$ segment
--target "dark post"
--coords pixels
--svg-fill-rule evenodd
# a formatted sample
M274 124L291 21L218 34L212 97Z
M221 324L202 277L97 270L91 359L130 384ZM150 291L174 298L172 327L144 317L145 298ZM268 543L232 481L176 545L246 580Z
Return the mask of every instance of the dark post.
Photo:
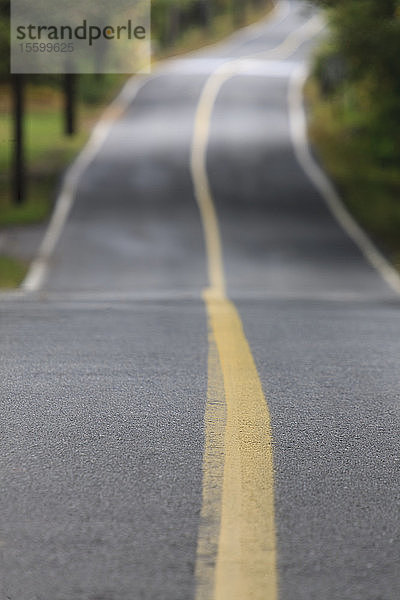
M24 121L24 85L23 76L15 73L12 77L14 116L14 153L13 202L20 205L24 202L25 186L24 157L24 133L23 129Z
M210 29L212 18L212 9L210 0L202 0L201 3L202 22L204 27L206 30Z
M236 27L239 27L243 25L245 20L245 15L247 6L246 5L247 3L243 0L233 0L233 22Z
M71 135L75 134L76 128L76 106L75 102L76 84L76 79L75 74L71 73L66 73L64 76L64 89L65 111L65 135Z
M178 38L180 31L181 11L179 6L173 5L169 11L169 21L168 44L173 45Z

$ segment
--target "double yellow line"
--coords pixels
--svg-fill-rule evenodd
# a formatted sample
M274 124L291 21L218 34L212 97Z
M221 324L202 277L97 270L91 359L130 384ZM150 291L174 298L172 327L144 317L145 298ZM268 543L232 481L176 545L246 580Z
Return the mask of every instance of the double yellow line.
M212 110L220 87L231 75L231 71L211 76L204 89L197 111L192 149L191 166L195 192L201 215L206 245L210 287L204 293L209 325L208 393L206 415L206 441L203 465L203 498L196 567L197 589L196 600L227 600L262 599L275 600L277 592L275 526L274 520L273 466L271 432L269 413L256 367L237 311L226 295L221 240L216 212L209 185L206 169L206 156Z
M201 215L207 255L209 286L203 293L208 315L209 331L208 390L206 413L205 450L203 462L203 499L198 541L196 571L196 600L276 600L278 593L274 507L274 484L272 438L269 411L255 363L238 313L233 303L227 299L220 230L207 174L206 159L212 113L219 92L223 84L241 69L241 59L226 63L214 71L205 84L196 112L191 158L191 169L195 194ZM281 59L287 58L305 41L317 33L323 26L319 18L313 18L291 34L280 45L266 53L257 54L260 58Z

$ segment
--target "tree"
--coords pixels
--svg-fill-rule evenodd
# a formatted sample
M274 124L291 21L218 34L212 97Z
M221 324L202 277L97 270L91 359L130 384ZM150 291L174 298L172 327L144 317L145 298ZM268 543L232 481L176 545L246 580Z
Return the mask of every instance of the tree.
M318 71L320 78L324 77L323 73L334 56L342 65L342 78L338 80L336 88L346 87L351 90L353 100L366 115L365 124L374 140L376 151L383 161L387 160L393 162L400 161L400 0L313 0L318 4L326 8L329 21L331 25L332 37L331 49L324 57ZM338 89L330 89L334 94Z

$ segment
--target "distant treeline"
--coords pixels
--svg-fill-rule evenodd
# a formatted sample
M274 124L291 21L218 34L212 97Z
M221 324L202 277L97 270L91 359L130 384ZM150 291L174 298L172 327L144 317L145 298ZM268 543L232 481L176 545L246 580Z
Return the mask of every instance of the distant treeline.
M367 134L371 142L371 151L381 165L394 166L400 164L400 0L313 0L327 9L327 13L331 26L332 34L328 44L320 55L316 67L316 74L325 97L343 96L347 111L352 113L360 135Z
M151 0L152 22L152 37L161 50L174 44L189 29L202 27L206 29L212 29L214 18L224 15L232 19L233 25L238 26L244 22L246 13L249 8L261 8L270 4L272 0ZM7 78L9 70L9 28L10 0L0 0L0 79Z
M191 28L198 27L210 28L215 17L222 15L230 15L234 24L239 26L244 20L246 11L249 7L258 8L270 4L272 0L152 0L152 28L153 36L159 43L161 47L166 47L174 43L181 33Z

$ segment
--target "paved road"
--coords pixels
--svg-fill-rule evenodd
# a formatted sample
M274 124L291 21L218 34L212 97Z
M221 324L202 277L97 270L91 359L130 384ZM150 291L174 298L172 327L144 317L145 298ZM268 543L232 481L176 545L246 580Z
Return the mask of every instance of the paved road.
M56 232L30 292L1 296L2 433L0 443L2 486L0 505L0 600L260 600L396 600L400 597L399 494L400 300L392 289L335 218L299 162L288 106L288 92L298 67L309 59L316 22L306 2L281 3L272 18L213 47L164 64L152 77L128 89L133 98L87 161L76 168L74 201L64 227Z

